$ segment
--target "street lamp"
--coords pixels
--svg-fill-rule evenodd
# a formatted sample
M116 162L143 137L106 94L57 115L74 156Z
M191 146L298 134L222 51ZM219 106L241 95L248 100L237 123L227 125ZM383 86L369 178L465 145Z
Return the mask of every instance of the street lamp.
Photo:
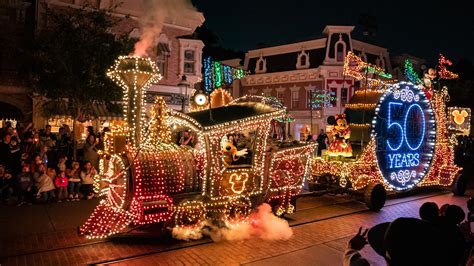
M187 79L186 75L182 75L182 77L179 83L178 82L178 87L180 87L181 91L182 91L186 92L182 95L182 111L184 114L185 110L185 103L189 101L188 96L188 88L190 85L190 84L187 80Z

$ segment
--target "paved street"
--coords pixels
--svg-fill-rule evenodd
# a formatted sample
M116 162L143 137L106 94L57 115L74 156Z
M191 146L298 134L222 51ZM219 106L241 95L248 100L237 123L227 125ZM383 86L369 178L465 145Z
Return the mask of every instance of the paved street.
M419 206L426 201L434 201L439 204L450 203L458 204L464 207L467 197L453 197L450 193L436 192L389 200L383 210L377 213L367 211L363 204L346 195L342 196L303 197L299 199L297 212L287 217L295 235L287 241L264 241L257 239L235 242L226 241L215 243L208 239L187 242L175 240L168 237L134 238L118 238L110 240L87 240L77 235L75 228L86 219L96 202L90 201L59 203L48 206L26 206L20 207L2 206L1 219L1 265L80 265L97 263L127 265L193 265L200 264L217 265L235 265L239 264L252 265L287 265L291 263L297 265L340 265L344 249L348 239L356 232L359 226L369 227L381 222L388 221L401 216L417 216ZM363 253L375 265L379 265L383 262L368 246ZM472 195L474 191L468 191Z

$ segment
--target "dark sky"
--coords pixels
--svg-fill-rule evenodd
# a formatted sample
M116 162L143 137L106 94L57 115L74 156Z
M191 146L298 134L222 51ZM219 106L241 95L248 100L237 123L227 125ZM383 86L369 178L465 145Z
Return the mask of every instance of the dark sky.
M474 62L474 9L469 6L469 1L455 1L381 0L377 1L303 0L282 1L278 0L192 0L199 11L203 12L206 19L205 25L219 36L224 47L237 49L245 51L256 47L259 42L271 45L307 39L320 36L325 25L356 25L356 31L352 37L361 40L361 26L357 27L357 22L360 15L364 13L376 16L378 28L375 39L378 44L387 48L391 54L407 53L427 59L431 61L436 60L439 52L456 61L463 57Z

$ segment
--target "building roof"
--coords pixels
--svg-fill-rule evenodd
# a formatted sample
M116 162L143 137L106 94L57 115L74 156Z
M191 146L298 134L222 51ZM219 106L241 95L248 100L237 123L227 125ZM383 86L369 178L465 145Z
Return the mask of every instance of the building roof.
M265 56L267 70L266 73L280 72L285 71L295 70L298 56L299 52L291 52L289 53L284 53L276 55ZM322 64L325 57L326 49L324 48L305 50L309 55L310 68L315 68ZM248 67L248 71L253 74L255 73L256 62L260 57L254 57L249 59Z
M381 56L385 57L387 70L391 71L390 63L388 59L388 53L386 48L353 39L351 36L354 26L339 26L329 25L324 28L323 37L313 37L312 39L279 45L276 45L250 50L246 53L245 67L251 74L255 74L256 63L261 56L266 62L266 73L271 73L297 70L296 65L298 56L303 50L309 53L309 58L310 68L317 68L324 63L327 53L331 56L335 54L335 44L340 38L345 42L347 51L354 51L356 55L364 51L367 57L368 62L372 64L376 64L376 60ZM333 37L328 41L328 34L334 33ZM341 36L338 39L337 35Z
M229 122L271 113L278 111L279 110L271 107L271 106L259 103L249 102L251 103L239 103L211 109L212 115L212 121L210 118L210 111L206 110L195 112L185 114L198 122L202 127L207 127L222 124Z

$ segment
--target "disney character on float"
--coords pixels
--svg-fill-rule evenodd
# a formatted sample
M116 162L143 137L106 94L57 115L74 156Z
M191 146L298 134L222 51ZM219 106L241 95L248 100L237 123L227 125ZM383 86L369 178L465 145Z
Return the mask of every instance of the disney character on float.
M348 140L351 132L345 114L339 114L337 115L328 117L328 124L333 125L333 127L330 132L333 139L327 151L327 155L335 157L336 156L348 157L352 157L352 148Z
M231 134L230 136L224 136L221 141L221 145L223 156L224 165L227 167L231 165L236 163L240 158L241 157L245 157L248 153L246 148L245 148L241 150L237 150L236 144L234 144L234 138Z
M423 90L425 94L428 99L432 99L431 98L433 94L433 82L434 80L437 76L437 72L435 69L431 68L430 68L424 73L423 80Z

